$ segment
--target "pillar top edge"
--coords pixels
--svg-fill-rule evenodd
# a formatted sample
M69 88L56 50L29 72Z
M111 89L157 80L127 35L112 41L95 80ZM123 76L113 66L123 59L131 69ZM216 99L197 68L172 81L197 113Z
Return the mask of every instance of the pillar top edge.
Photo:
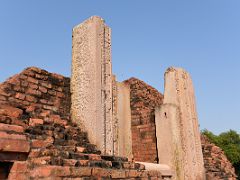
M73 27L73 31L78 28L85 24L90 22L99 21L105 24L105 20L101 17L96 15L94 15L90 17L79 24Z
M174 72L185 74L189 74L188 75L190 74L183 68L179 67L171 67L167 68L167 70L165 71L165 75L169 73Z

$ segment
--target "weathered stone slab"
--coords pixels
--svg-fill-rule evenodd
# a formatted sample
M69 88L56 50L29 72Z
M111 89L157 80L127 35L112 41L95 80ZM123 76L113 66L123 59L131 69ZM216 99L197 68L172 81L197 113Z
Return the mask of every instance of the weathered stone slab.
M130 97L130 88L128 84L123 82L116 82L114 79L113 84L113 114L114 120L113 124L114 140L114 155L127 157L131 160L133 158L132 149L132 144L131 123L131 118Z
M113 141L112 108L112 78L111 55L111 29L105 25L104 20L97 16L93 16L79 25L73 28L72 51L72 71L71 84L72 102L71 113L73 121L79 124L88 134L91 143L96 144L99 149L104 153L109 154L113 154Z
M200 180L205 179L205 175L204 168L202 151L201 146L200 134L196 109L193 85L190 76L187 72L182 69L176 68L169 68L165 74L165 85L164 100L163 105L156 109L155 115L156 119L157 146L158 150L159 163L169 165L175 172L174 179L193 179Z

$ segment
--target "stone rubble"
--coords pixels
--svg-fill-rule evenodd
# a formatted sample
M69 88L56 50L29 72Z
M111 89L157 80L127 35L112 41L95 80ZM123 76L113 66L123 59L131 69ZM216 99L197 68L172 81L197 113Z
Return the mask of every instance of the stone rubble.
M201 138L203 153L205 168L206 172L207 180L213 180L211 179L218 180L224 179L231 180L235 180L236 178L235 169L227 158L222 149L215 145L216 144L210 143L210 142L206 136L202 135Z

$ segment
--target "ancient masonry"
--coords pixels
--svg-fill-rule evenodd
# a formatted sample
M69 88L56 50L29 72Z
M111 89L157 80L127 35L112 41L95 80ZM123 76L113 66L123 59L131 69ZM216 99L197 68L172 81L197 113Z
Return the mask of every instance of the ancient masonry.
M121 86L116 86L117 91L113 91L113 77L111 68L110 43L110 29L105 25L103 20L99 17L94 16L73 29L73 53L71 86L72 98L72 106L71 110L73 120L84 128L88 132L90 141L95 144L103 152L113 155L120 155L129 156L129 152L133 152L129 141L127 146L124 140L131 139L131 126L126 123L128 119L131 119L130 114L130 101L125 94L129 94L130 90L125 87L125 91L121 90ZM164 101L160 108L156 109L156 131L157 147L153 147L158 150L158 159L159 163L169 165L174 172L174 177L178 179L205 179L202 150L201 149L200 135L195 107L194 93L190 77L184 70L171 68L166 72L165 79L165 86ZM123 154L123 148L127 151ZM114 98L113 92L116 92ZM170 144L166 147L169 142Z
M72 103L72 107L71 111L73 120L83 127L88 133L90 141L98 146L101 151L109 154L113 154L113 132L112 100L112 84L111 49L111 30L104 24L104 20L98 17L92 17L73 29L72 56L72 74L71 81Z
M72 60L72 79L34 67L28 68L0 84L0 179L19 180L44 179L64 180L93 179L132 179L199 180L236 179L234 169L220 148L212 144L204 137L200 140L200 135L196 110L193 85L189 74L181 68L169 68L165 74L165 90L164 95L142 81L135 78L131 78L123 82L118 82L116 78L112 73L111 52L111 31L102 18L93 16L73 29Z
M201 147L200 133L199 132L195 102L194 92L191 79L188 73L186 73L183 69L169 68L165 74L165 86L164 99L163 103L160 107L156 109L156 130L158 145L158 153L159 161L166 164L171 165L169 166L175 170L177 179L199 179L199 180L204 178L204 170L203 157ZM169 146L165 146L169 143Z

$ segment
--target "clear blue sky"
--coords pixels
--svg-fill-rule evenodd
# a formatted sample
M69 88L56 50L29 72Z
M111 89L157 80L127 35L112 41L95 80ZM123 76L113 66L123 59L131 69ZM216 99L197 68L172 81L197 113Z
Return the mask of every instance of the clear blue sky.
M53 0L41 0L37 1L29 0L16 1L10 0L0 0L0 82L29 66L37 66L52 72L56 72L70 77L71 51L71 29L76 25L92 15L98 15L103 17L112 29L112 48L113 70L120 81L133 76L140 78L163 92L163 74L167 67L172 66L182 67L189 71L194 82L196 94L199 118L201 129L206 128L216 133L232 129L240 131L240 23L240 0L203 0L199 1L193 0L152 0L148 1L140 0Z

